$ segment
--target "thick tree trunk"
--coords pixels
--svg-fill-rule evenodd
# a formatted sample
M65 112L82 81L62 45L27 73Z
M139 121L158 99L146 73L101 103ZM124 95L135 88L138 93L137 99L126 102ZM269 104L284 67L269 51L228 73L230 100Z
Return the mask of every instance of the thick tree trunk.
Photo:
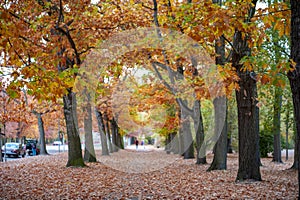
M104 121L102 115L101 111L100 113L95 107L95 112L97 120L98 125L98 129L100 133L101 144L102 150L102 155L109 155L108 145L107 144L107 140L105 132Z
M167 154L170 154L171 150L171 141L172 143L171 138L171 133L166 136L165 146L165 150Z
M113 149L111 137L111 132L109 126L109 122L108 117L106 113L105 112L103 116L104 118L104 123L106 135L108 137L106 137L109 149L109 152L112 153L114 152Z
M35 113L36 117L37 115L38 123L39 134L40 148L40 154L43 155L48 155L46 148L45 137L44 123L42 118L42 114L40 113Z
M214 99L215 121L215 131L214 135L218 137L217 142L215 145L214 150L215 150L214 155L213 161L208 169L208 171L215 170L226 170L227 168L227 143L228 139L227 135L227 125L226 121L227 117L227 108L226 97L220 97Z
M186 111L182 110L181 113L181 122L183 137L183 153L184 159L190 159L195 158L194 153L194 145L191 131L189 115L184 112Z
M240 71L239 74L240 78L241 78L239 82L240 90L236 92L237 103L238 107L238 112L239 152L239 168L237 178L238 181L242 181L247 179L251 179L261 181L260 167L259 146L258 112L258 108L256 107L257 101L256 81L251 78L248 72L244 72Z
M110 125L112 137L112 150L113 152L117 152L119 148L117 144L117 124L114 119L114 117L111 121L110 119Z
M281 88L276 87L275 89L274 108L273 126L274 142L273 140L274 149L273 158L273 162L275 162L282 163L281 154L281 133L280 129L281 117L282 96Z
M257 89L255 73L253 72L245 71L240 63L241 59L249 53L250 49L248 48L247 41L242 39L242 34L240 31L236 31L233 45L236 48L233 54L232 61L233 67L235 67L237 71L238 75L240 79L239 84L240 89L236 92L236 96L238 111L238 125L239 147L239 167L237 176L236 180L241 181L249 179L260 181L261 179L260 168L259 145L259 110L257 106Z
M225 170L227 167L227 153L228 149L227 145L228 139L227 141L228 136L227 129L227 101L225 96L221 96L223 97L218 97L214 99L213 104L214 102L215 120L215 131L214 135L219 138L217 138L217 142L214 147L214 156L213 161L210 166L208 170L208 171L215 170ZM224 37L220 37L217 41L216 39L215 49L217 56L215 61L217 65L224 65L225 63L225 42ZM221 4L221 0L213 0L213 3L217 4ZM225 104L225 108L223 107Z
M80 138L79 134L77 117L76 108L77 107L76 102L76 94L69 90L67 94L63 96L64 108L64 114L66 123L68 140L68 161L66 166L68 167L70 166L81 167L85 166L82 155L82 152Z
M299 165L300 160L299 151L300 153L300 33L300 14L299 16L300 10L300 0L292 0L290 1L291 7L291 58L296 64L295 68L288 73L288 76L292 93L293 102L294 110L294 114L296 129L296 136L297 134L296 141L296 152L298 152L297 158L296 159ZM298 195L298 199L300 199L300 173L299 166L298 167L298 185L299 189Z
M175 132L171 132L173 133L170 133L171 144L170 145L170 151L174 153L174 154L178 154L179 150L178 149L179 143L178 134Z
M90 94L87 94L87 98L86 105L84 105L84 122L85 140L85 145L84 156L84 160L88 162L96 162L96 156L94 148L93 138L92 129L92 109L90 101Z
M201 110L201 105L200 100L196 100L194 103L194 122L194 126L196 137L196 147L197 153L196 164L205 164L207 163L206 158L206 147L203 145L204 141L204 135L203 120Z
M117 147L120 149L124 149L124 143L122 135L121 136L120 131L117 121L116 122L116 129L117 143Z
M295 139L294 154L294 161L292 167L291 165L291 169L298 169L299 165L298 156L299 158L299 152L297 151L299 144L298 136L296 132L295 134Z
M180 123L178 133L178 154L182 156L184 156L184 136L182 124L181 122L182 122L181 110L179 110L178 115L178 116Z

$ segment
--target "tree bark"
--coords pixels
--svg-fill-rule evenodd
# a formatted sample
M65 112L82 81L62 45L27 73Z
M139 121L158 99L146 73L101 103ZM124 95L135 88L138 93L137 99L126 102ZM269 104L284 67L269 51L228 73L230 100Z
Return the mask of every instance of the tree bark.
M110 125L112 137L112 150L113 152L117 152L119 148L117 142L117 124L114 119L114 117L111 121L110 119Z
M92 129L92 116L91 99L90 94L86 93L88 94L85 94L87 98L86 97L86 102L83 103L85 104L83 109L84 111L84 122L85 140L85 145L84 156L84 160L88 162L96 162L96 156L94 148L93 138Z
M46 148L45 137L44 123L42 118L42 114L40 113L35 113L36 116L38 120L39 137L40 145L40 155L48 155Z
M174 153L174 154L178 154L179 150L178 151L179 143L178 134L175 132L171 132L173 133L170 133L171 144L170 145L170 151Z
M236 91L236 95L238 108L238 115L239 149L239 168L237 177L237 181L242 181L247 179L251 179L261 181L260 168L259 145L258 113L258 107L256 107L257 101L256 81L251 79L249 73L241 71L239 71L240 80L239 82L240 90Z
M243 69L243 65L240 62L243 57L251 55L251 50L248 45L247 40L247 36L243 38L241 30L236 30L235 32L233 44L232 65L235 68L240 79L239 82L239 90L236 91L236 96L238 111L238 125L239 147L239 167L237 176L236 181L243 181L248 179L257 181L261 181L260 167L259 142L259 110L257 106L257 88L256 77L255 72ZM252 0L251 6L248 12L248 16L245 19L245 23L249 23L251 18L254 16L257 0Z
M111 136L111 132L109 128L109 122L108 117L106 113L105 112L103 116L104 122L105 132L107 137L106 137L109 149L109 152L111 153L115 152L113 150Z
M291 59L295 62L296 66L292 66L293 69L289 71L288 76L292 93L293 104L294 110L294 114L296 129L296 151L294 152L298 152L298 154L296 160L300 163L300 158L299 154L300 150L300 33L300 14L299 16L300 10L300 1L298 0L292 0L290 1L291 7L291 42ZM298 186L299 188L298 199L300 199L300 174L299 165L298 168Z
M116 122L116 129L117 143L117 147L120 149L124 149L124 143L122 135L121 136L120 131L117 121Z
M190 122L189 115L184 112L186 111L182 110L181 111L181 122L183 137L183 153L184 159L190 159L195 158L194 153L194 145L191 130L190 126Z
M226 121L227 115L227 108L224 108L224 106L227 107L226 98L227 97L220 97L214 99L215 121L215 136L219 137L216 144L215 143L214 151L215 149L213 161L208 169L208 171L217 170L226 170L227 168L227 143L228 139L227 134L227 125Z
M97 120L98 125L98 129L100 133L101 144L102 150L102 155L109 155L108 145L107 144L107 140L105 132L104 121L102 115L102 113L95 108L95 112Z
M273 143L274 147L273 160L271 161L275 162L282 163L281 154L281 133L280 129L281 117L282 96L282 93L281 88L276 87L275 89L274 106L273 128L274 139Z
M214 156L213 161L208 169L208 171L215 170L225 170L227 167L227 153L228 149L227 145L228 139L227 124L227 101L225 96L221 96L223 97L218 97L214 99L213 104L214 104L215 116L215 131L214 135L218 137L214 149ZM215 50L217 56L215 61L217 65L224 65L225 63L225 42L224 37L221 36L217 41L216 39ZM221 0L213 0L213 3L217 4L221 4ZM224 104L226 107L224 108L223 109Z
M166 137L165 146L165 150L167 154L170 154L171 150L171 133L169 133Z
M207 163L206 156L206 147L203 145L204 141L204 135L203 120L201 110L201 105L200 100L196 100L194 103L194 127L196 135L196 147L197 153L196 164L205 164Z
M238 125L239 147L239 167L237 176L236 181L242 181L248 179L256 180L261 181L260 167L259 146L259 110L257 106L257 91L256 78L254 72L245 71L240 63L241 59L245 56L250 53L250 50L245 39L242 39L242 33L237 30L235 34L234 42L233 44L235 48L232 59L233 65L236 69L239 77L239 85L240 89L236 92L236 96L238 111Z
M64 114L66 123L68 139L68 158L67 167L72 166L77 167L81 167L85 166L82 155L82 151L79 133L78 126L78 122L76 110L77 105L76 104L76 94L69 89L67 94L63 96L64 108Z

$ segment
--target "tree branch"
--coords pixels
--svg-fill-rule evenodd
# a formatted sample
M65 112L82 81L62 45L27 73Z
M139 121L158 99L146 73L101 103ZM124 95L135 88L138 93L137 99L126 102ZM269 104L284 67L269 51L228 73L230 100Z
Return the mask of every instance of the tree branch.
M159 78L165 86L169 90L173 93L172 94L176 96L176 90L173 88L165 81L155 65L155 63L153 62L151 62L152 66L154 69ZM181 98L175 98L178 105L182 108L191 116L193 116L193 110L191 109L183 102Z
M13 49L16 54L23 63L24 65L29 66L29 65L22 57L14 48L9 38L8 41L10 45Z
M233 50L234 51L236 52L234 53L238 53L234 46L231 42L232 41L229 41L224 35L220 36L230 45Z

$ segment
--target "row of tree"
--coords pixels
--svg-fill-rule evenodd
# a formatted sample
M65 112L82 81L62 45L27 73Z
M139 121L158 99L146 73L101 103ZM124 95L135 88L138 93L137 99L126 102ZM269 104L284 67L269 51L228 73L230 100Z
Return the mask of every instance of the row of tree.
M96 2L84 1L41 0L37 1L17 1L1 2L1 65L9 70L11 79L7 85L1 85L12 98L31 96L43 107L46 102L62 105L68 138L69 152L68 166L84 166L80 142L77 112L77 101L84 107L81 108L86 133L91 133L91 109L96 107L97 118L101 135L112 136L113 143L121 147L118 124L122 124L124 131L130 131L130 126L138 124L133 120L125 120L135 112L129 112L128 104L135 104L135 100L126 95L134 90L123 86L134 69L142 66L153 73L159 81L151 81L152 76L148 76L148 83L152 89L151 94L165 103L161 90L173 95L172 102L176 102L176 114L170 115L180 123L178 138L179 151L186 158L194 157L193 131L196 136L197 164L206 163L204 143L217 140L213 163L210 169L226 169L227 136L226 107L228 99L235 90L238 115L239 161L238 182L247 179L261 180L259 145L259 99L257 93L257 84L275 84L274 130L275 136L274 142L278 145L278 128L281 104L281 97L284 93L284 76L280 74L287 74L291 87L297 134L300 134L299 98L299 24L299 1L268 1L267 7L257 9L258 0L236 1L224 1L218 0L210 2L176 1L169 0L159 1L107 1ZM205 138L201 108L201 102L205 99L212 99L214 107L215 136L220 136L212 139ZM51 111L47 108L40 112L33 108L29 110L38 117L39 127L43 127L42 115ZM86 156L86 160L95 160L93 149L86 149L92 156ZM86 135L86 147L92 148L90 136ZM148 110L149 101L143 106L139 105L140 110ZM291 51L286 50L290 33ZM77 81L77 92L73 91L75 80ZM153 120L152 126L158 125L157 120ZM299 153L299 136L296 143ZM275 153L274 159L281 159ZM111 123L107 127L105 121ZM162 90L158 82L163 85Z

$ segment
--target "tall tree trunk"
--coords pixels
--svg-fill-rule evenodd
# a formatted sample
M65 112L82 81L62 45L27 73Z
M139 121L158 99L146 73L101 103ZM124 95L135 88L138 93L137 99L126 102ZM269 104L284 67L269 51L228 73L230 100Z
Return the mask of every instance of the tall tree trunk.
M107 140L105 132L104 119L103 121L102 113L95 108L95 112L97 120L98 125L98 129L100 133L101 144L102 150L102 155L109 155L108 145L107 144Z
M236 92L237 103L238 107L238 115L239 149L239 168L237 178L238 181L242 181L247 179L251 179L261 181L260 167L259 146L258 114L258 110L256 106L257 100L256 81L251 78L248 72L239 71L240 80L239 83L240 90Z
M182 110L181 113L181 121L183 137L183 148L184 146L183 153L184 159L188 159L195 158L194 153L194 145L191 131L189 115L184 112L186 111Z
M300 33L300 14L299 16L300 10L300 1L298 0L290 0L291 8L291 58L296 64L296 66L292 69L294 70L289 71L288 76L292 93L293 102L294 110L294 115L296 126L296 151L298 154L296 160L298 161L298 165L300 161L299 151L300 153ZM300 199L300 173L299 166L298 167L298 186L299 188L298 199Z
M103 118L104 116L103 120L104 118L104 123L106 135L108 137L106 137L109 149L110 154L111 153L115 152L113 150L111 137L110 132L109 126L109 122L108 118L107 113L104 113Z
M178 134L175 132L171 132L173 133L170 133L171 142L170 147L170 151L174 153L174 154L178 154L179 150L178 151L179 143Z
M233 65L237 70L240 79L239 84L240 89L236 92L236 96L238 111L238 125L239 147L239 167L237 176L236 181L242 181L247 179L251 179L261 181L260 167L259 146L259 121L258 117L259 113L257 105L257 89L255 76L254 72L245 71L240 63L242 58L247 55L247 52L250 52L246 41L242 38L242 34L240 31L236 31L235 36L234 44L233 44L236 49L233 54Z
M204 133L203 120L201 110L201 105L200 100L196 100L194 103L194 126L196 137L196 147L197 153L196 164L205 164L207 163L206 158L206 147L202 144L204 144Z
M293 128L295 136L295 139L294 144L295 142L294 149L294 161L292 167L291 165L291 169L298 169L299 165L298 162L298 158L297 160L299 153L297 150L299 143L297 142L299 142L297 133L296 128L296 124L294 119L293 121Z
M112 150L113 152L117 152L119 147L118 148L117 141L117 124L114 119L114 118L111 120L110 120L112 139Z
M213 161L208 169L208 171L215 170L226 170L227 168L227 140L228 142L227 131L227 102L226 97L220 97L214 99L215 121L215 131L214 135L218 137L217 142L215 145L214 150L215 150L214 155Z
M124 143L123 138L120 132L120 129L118 125L118 122L115 118L116 128L115 126L116 130L117 142L117 147L120 149L124 149Z
M232 65L236 70L240 79L239 84L240 89L236 91L236 96L238 111L238 126L239 148L239 167L237 176L236 181L243 181L249 179L259 181L261 181L260 167L259 142L259 110L257 106L257 88L256 77L255 72L242 69L244 66L240 63L241 59L245 56L249 56L251 54L251 50L248 46L247 37L243 38L242 36L242 32L236 29L233 44L234 50L232 56ZM255 7L258 0L253 0L246 20L244 21L249 23L255 12Z
M184 156L184 135L182 125L181 121L182 122L181 110L179 108L178 117L180 122L179 126L178 135L178 154L182 156Z
M85 104L83 108L84 112L84 122L85 140L85 145L84 156L84 160L88 162L97 162L96 157L93 140L92 127L92 107L90 101L91 103L91 98L89 93L86 94L87 98Z
M171 150L171 141L172 143L171 138L171 133L169 133L166 137L165 146L165 150L167 154L170 154Z
M227 167L227 153L228 149L227 144L228 135L227 131L227 105L226 101L227 101L225 96L221 96L223 97L218 97L214 99L213 104L214 102L215 118L215 131L214 135L218 137L217 142L214 147L214 156L213 161L210 166L208 170L208 171L215 170L225 170ZM217 65L224 65L225 63L225 42L224 37L220 37L217 41L216 39L215 50L217 56L215 61ZM217 4L221 4L221 0L213 0L213 3ZM223 109L224 104L226 107L224 108Z
M66 166L68 167L70 166L81 167L85 166L82 155L82 151L79 133L78 126L78 122L76 110L77 105L76 104L76 94L69 89L68 93L67 94L63 96L64 108L64 114L66 123L68 139L68 161Z
M281 88L276 87L275 89L274 106L273 128L274 139L273 144L274 146L273 161L274 162L282 163L281 154L281 133L280 129L281 117L282 96L282 92Z
M40 113L35 113L36 116L38 120L39 137L40 145L40 154L43 155L48 155L46 148L45 138L44 123L42 118L42 114Z

